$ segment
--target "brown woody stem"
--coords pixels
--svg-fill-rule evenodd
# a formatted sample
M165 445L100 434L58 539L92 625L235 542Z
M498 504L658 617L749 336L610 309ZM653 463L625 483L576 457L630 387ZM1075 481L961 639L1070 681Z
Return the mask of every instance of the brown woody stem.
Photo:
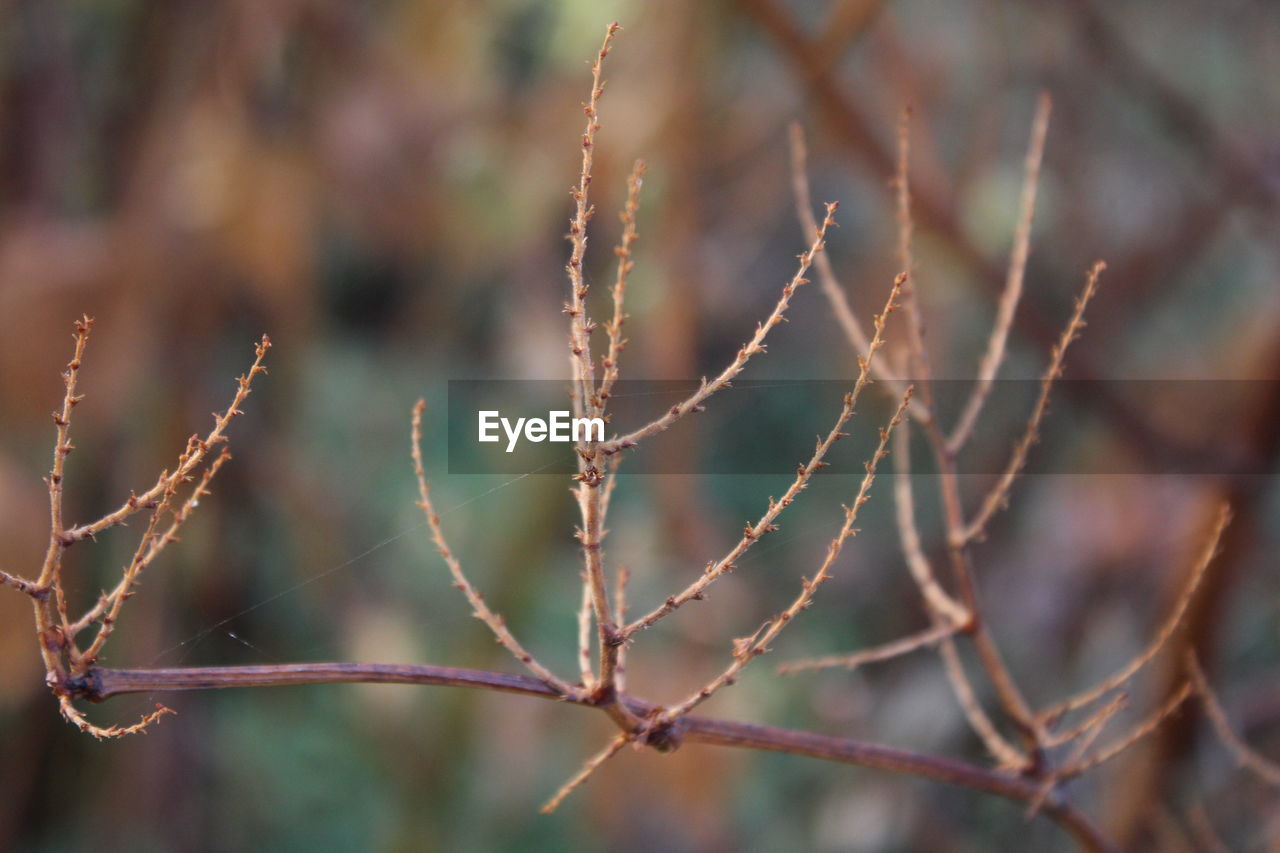
M92 669L73 686L78 697L97 702L122 694L133 693L328 683L399 683L476 688L516 693L589 706L588 699L566 699L532 676L428 665L352 663L312 663L304 664L153 669ZM677 721L683 741L794 754L925 778L1025 802L1033 802L1042 792L1037 781L1007 775L956 759L926 755L892 747L795 730L689 715ZM1117 849L1081 811L1052 795L1043 805L1043 812L1069 833L1086 851L1113 851ZM657 706L635 697L620 696L618 700L638 716L648 716Z

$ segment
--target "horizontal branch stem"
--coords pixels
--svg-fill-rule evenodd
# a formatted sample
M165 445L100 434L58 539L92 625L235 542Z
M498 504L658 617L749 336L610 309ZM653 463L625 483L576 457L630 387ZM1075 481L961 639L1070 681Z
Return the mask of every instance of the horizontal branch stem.
M328 683L394 683L465 687L502 691L590 706L589 699L565 699L543 682L531 676L430 665L356 663L311 663L276 665L145 669L90 669L79 689L83 698L98 702L121 694ZM796 730L688 715L679 719L680 735L687 742L787 753L916 776L1030 803L1042 793L1037 781L1011 776L952 758L926 755L898 748ZM1087 851L1114 851L1116 847L1073 805L1051 796L1042 809ZM618 700L638 716L648 716L657 706L635 697L620 696Z

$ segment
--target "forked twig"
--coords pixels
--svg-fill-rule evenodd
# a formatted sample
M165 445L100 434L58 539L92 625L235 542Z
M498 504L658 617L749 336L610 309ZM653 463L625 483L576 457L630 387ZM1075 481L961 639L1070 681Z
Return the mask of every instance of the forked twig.
M141 571L171 542L194 506L190 501L174 515L174 523L161 535L159 522L174 500L179 487L193 476L213 445L226 441L225 433L231 421L243 412L238 408L250 391L253 378L266 370L262 363L271 343L265 335L257 345L251 369L237 380L237 389L230 406L222 413L214 413L214 427L203 439L192 435L174 470L162 472L155 485L141 496L132 493L123 506L91 523L68 529L63 520L62 500L65 457L74 449L68 437L72 409L84 398L76 393L79 373L93 322L87 315L75 324L75 350L64 374L65 392L61 411L54 413L56 432L53 468L46 479L50 495L50 540L37 582L7 575L5 582L29 594L35 602L35 624L41 657L46 669L46 681L58 698L63 715L83 731L101 739L140 732L170 710L160 708L131 727L100 727L90 722L71 703L76 691L68 685L81 682L94 666ZM72 544L87 539L143 510L151 511L151 519L118 585L74 621L69 617L63 577L63 554ZM95 620L102 625L88 649L81 651L75 641L76 635ZM196 492L206 487L211 473L207 472ZM217 461L211 471L221 466Z
M1046 739L1046 746L1055 747L1074 741L1083 736L1091 734L1095 729L1099 730L1113 716L1128 705L1129 695L1126 691L1119 691L1107 703L1072 727L1058 732L1051 732Z
M1057 743L1064 743L1079 737L1064 765L1068 766L1078 763L1100 735L1109 721L1128 704L1128 694L1123 692L1118 694L1097 712L1071 731L1060 735ZM1048 797L1060 782L1061 778L1059 772L1050 772L1045 778L1038 796L1029 804L1026 814L1027 819L1034 817L1039 811Z
M1130 729L1130 731L1093 755L1065 766L1058 772L1058 778L1063 781L1076 777L1114 758L1144 738L1150 735L1164 722L1177 711L1191 694L1192 686L1189 681L1184 683L1167 698L1156 710Z
M194 450L172 474L160 477L155 484L142 494L132 495L120 507L91 523L78 526L64 532L69 541L79 541L90 538L107 529L124 523L129 517L157 501L165 489L169 477L184 479L191 475L203 461L211 448L227 441L225 433L231 421L243 413L239 407L251 392L253 377L267 372L263 362L271 344L270 339L264 334L255 350L255 360L247 373L237 378L237 389L228 408L221 413L214 413L215 425L204 438L196 441Z
M111 604L128 593L129 587L136 583L136 575L149 566L167 545L178 540L177 533L194 512L202 498L210 494L209 485L223 465L231 459L230 451L225 448L202 474L201 481L188 497L181 508L175 514L165 533L154 538L133 579L124 576L112 591L101 596L96 604L83 614L71 627L72 638L100 618Z

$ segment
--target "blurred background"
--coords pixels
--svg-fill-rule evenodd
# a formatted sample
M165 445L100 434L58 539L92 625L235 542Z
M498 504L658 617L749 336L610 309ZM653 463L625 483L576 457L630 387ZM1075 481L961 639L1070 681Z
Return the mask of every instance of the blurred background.
M937 374L973 376L1009 251L1028 128L1038 91L1055 98L1027 281L1004 377L1035 378L1092 260L1110 263L1067 377L1202 381L1198 405L1165 410L1112 393L1069 392L1056 403L1091 416L1045 433L1040 460L1113 459L1123 474L1028 476L974 555L992 629L1032 701L1044 705L1109 672L1140 648L1167 610L1219 500L1231 499L1237 515L1179 641L1196 645L1237 726L1261 752L1280 756L1280 510L1274 473L1280 437L1280 6L1267 2L833 0L365 2L326 0L7 0L0 38L0 566L32 575L47 537L46 473L73 319L95 315L66 481L69 520L90 520L149 482L228 399L260 333L273 337L270 368L231 430L234 458L177 544L146 574L108 649L108 667L360 660L514 669L451 587L421 525L408 460L408 409L420 394L443 405L448 379L566 377L563 261L590 61L609 20L624 24L607 70L593 189L598 208L586 269L602 319L626 173L637 156L648 160L624 376L684 380L718 370L770 309L803 244L789 191L788 123L807 129L815 198L843 202L830 254L856 308L869 318L896 270L890 179L899 111L912 107L918 277ZM433 688L330 686L127 697L88 710L95 722L128 722L160 700L178 710L145 736L99 744L64 723L44 686L26 601L6 590L0 609L0 848L28 850L1054 850L1071 848L1059 830L1013 804L930 783L810 760L690 746L672 755L624 752L550 818L536 809L609 734L601 715L530 699ZM986 761L959 714L935 656L923 653L862 671L777 676L774 662L883 643L928 624L898 550L887 480L879 483L834 579L765 660L703 710L724 717L805 728ZM472 578L543 660L572 674L578 565L565 477L448 476L439 405L430 413L426 451L445 525ZM1190 708L1147 743L1069 789L1130 850L1280 850L1275 793L1240 772ZM641 637L630 658L631 689L653 701L672 701L726 664L730 643L782 607L822 556L855 478L820 476L769 539L701 601ZM650 608L727 548L788 476L622 476L606 556L631 568L635 606ZM854 358L816 287L804 290L747 378L847 379ZM136 524L70 552L69 589L85 605L118 574L140 534ZM1163 657L1133 689L1139 713L1178 676ZM928 551L943 547L928 481L918 485ZM1018 426L987 424L980 445L999 460ZM696 421L670 453L699 453ZM831 412L795 413L825 431ZM1223 474L1187 476L1188 459ZM976 497L990 481L975 474L964 485Z

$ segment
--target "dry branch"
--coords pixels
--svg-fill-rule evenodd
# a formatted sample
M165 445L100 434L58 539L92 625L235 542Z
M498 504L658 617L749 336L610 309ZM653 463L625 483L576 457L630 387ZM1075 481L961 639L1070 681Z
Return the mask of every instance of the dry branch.
M1196 692L1215 733L1223 745L1231 754L1238 766L1249 770L1262 780L1272 785L1280 786L1280 765L1264 757L1251 748L1234 730L1219 699L1210 686L1194 650L1188 650L1186 657L1186 666Z
M953 454L963 447L971 435L1004 357L1007 340L1022 292L1040 171L1052 102L1046 92L1042 93L1038 100L1024 166L1025 170L1020 207L1004 290L999 301L995 320L985 353L979 365L977 381L961 415L947 442L947 449Z
M453 577L455 586L462 591L473 611L473 615L487 625L499 643L548 687L565 697L576 695L578 691L555 675L538 661L519 643L506 626L502 617L493 612L465 575L460 563L447 543L437 514L430 498L430 489L425 476L421 453L421 423L426 401L419 399L412 411L412 432L411 453L414 472L418 483L420 499L418 504L424 513L435 545Z
M765 351L765 340L773 327L785 320L785 315L795 291L808 281L803 277L824 248L827 231L833 225L838 203L829 203L826 207L826 215L808 249L800 255L798 269L791 279L783 288L779 299L765 321L759 323L753 337L739 349L734 359L710 383L704 378L696 391L683 401L670 407L662 416L631 432L603 443L600 447L603 452L610 453L635 446L640 440L663 431L688 414L697 410L712 395L730 385L732 380L740 373L752 356Z
M903 282L903 276L899 275L894 281L882 312L875 318L875 333L864 359L860 359L860 376L851 393L846 395L841 409L834 424L825 437L818 441L809 460L798 466L795 477L780 499L770 499L768 508L754 524L747 524L737 544L723 557L707 564L701 576L679 593L666 599L663 604L627 626L622 632L624 640L638 631L648 628L689 601L702 599L707 588L722 575L732 571L745 553L764 536L777 529L776 520L807 486L813 474L826 465L824 459L836 442L846 435L843 430L852 416L857 399L868 380L868 373L874 363L876 354L884 343L883 333L888 316L894 310Z
M1210 533L1172 609L1150 642L1143 650L1115 672L1089 688L1047 708L1039 714L1043 720L1052 721L1064 714L1089 704L1126 683L1157 655L1181 625L1187 609L1217 551L1223 533L1230 520L1230 509L1224 504L1220 509Z
M866 471L854 501L844 509L844 522L829 545L825 558L812 579L802 579L802 590L788 608L768 621L751 637L735 640L732 663L716 677L664 712L662 719L668 722L678 719L708 699L720 689L733 683L741 671L755 658L768 652L769 645L798 614L809 607L817 590L830 576L830 571L846 540L858 532L854 527L860 507L869 499L869 491L875 479L878 464L888 452L888 443L893 429L899 424L910 401L912 390L910 386L890 421L880 432L880 440L874 453L865 464ZM868 381L868 361L863 359L859 380L854 389L846 397L846 407L852 409L861 390Z

